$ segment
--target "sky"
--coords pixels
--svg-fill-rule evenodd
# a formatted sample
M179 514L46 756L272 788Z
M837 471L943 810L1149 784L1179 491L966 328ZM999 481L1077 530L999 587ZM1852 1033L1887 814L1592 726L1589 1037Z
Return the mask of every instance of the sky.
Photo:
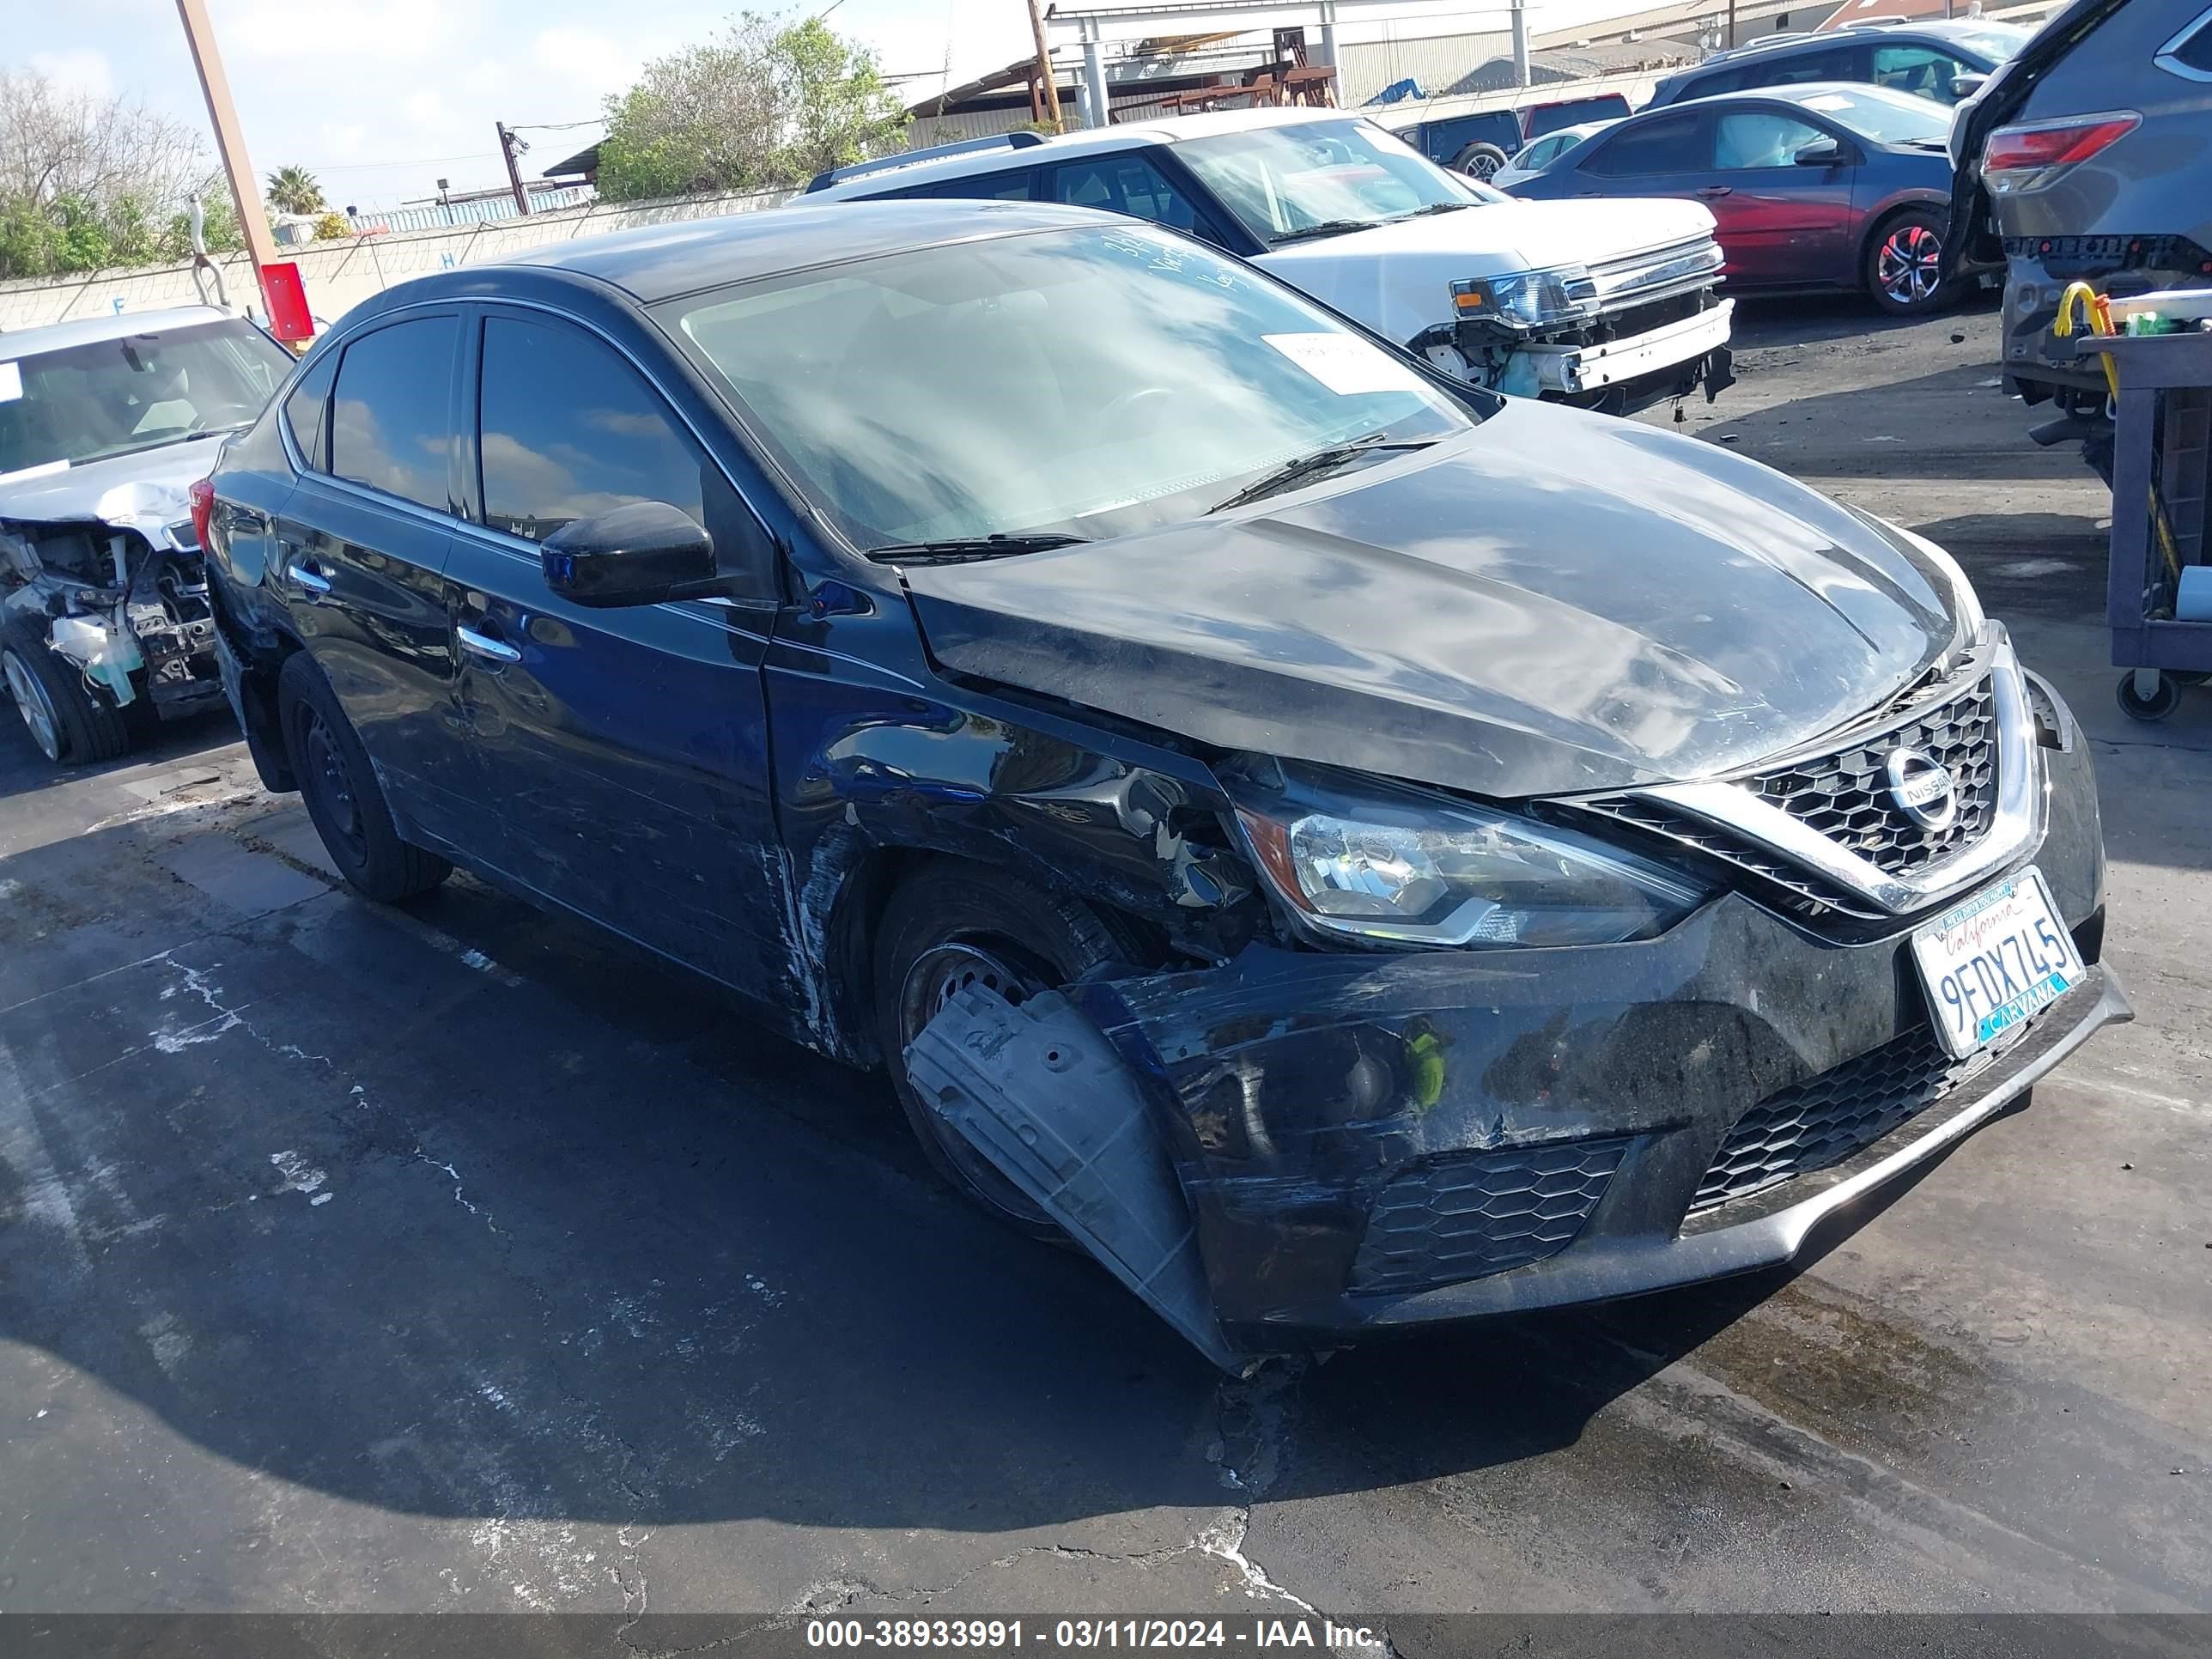
M647 59L714 37L738 6L709 0L207 0L253 163L260 176L289 163L307 167L334 207L388 208L434 196L441 176L456 191L504 184L493 123L521 128L528 174L593 139L605 98L626 88ZM207 129L206 115L173 0L76 0L69 5L1 0L0 62L28 64L70 85L136 99ZM1000 68L1031 50L1024 0L836 0L826 13L832 27L874 47L886 73L924 76L898 84L911 99ZM1378 15L1340 32L1349 40L1389 27L1404 35L1503 29L1502 0L1443 0ZM1531 8L1532 28L1561 27L1583 17L1635 9L1644 0L1550 0Z

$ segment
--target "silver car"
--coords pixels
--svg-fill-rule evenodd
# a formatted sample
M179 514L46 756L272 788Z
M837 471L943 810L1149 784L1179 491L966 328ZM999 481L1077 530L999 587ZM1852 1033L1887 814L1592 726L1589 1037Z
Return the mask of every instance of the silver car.
M195 307L100 317L0 334L0 676L33 741L50 762L79 765L116 758L160 721L222 702L200 545L187 492L212 470L220 438L252 422L294 364L289 353L247 320L211 307Z

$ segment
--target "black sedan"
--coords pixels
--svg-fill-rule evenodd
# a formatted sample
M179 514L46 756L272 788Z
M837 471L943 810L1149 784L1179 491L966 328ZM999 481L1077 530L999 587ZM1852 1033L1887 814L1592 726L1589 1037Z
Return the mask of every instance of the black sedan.
M1952 297L1941 264L1952 181L1947 145L1951 112L1930 100L1863 84L1799 84L1711 97L1645 112L1567 152L1542 171L1512 182L1510 193L1538 200L1606 197L1674 197L1701 202L1715 215L1729 291L1859 290L1892 313L1913 314L1937 309Z
M300 791L335 864L370 899L419 899L456 866L722 981L754 1027L889 1073L921 1144L948 1181L1018 1230L1072 1232L1221 1362L1388 1325L1623 1294L1785 1260L1814 1223L1984 1122L2127 1005L2100 958L2105 869L2087 744L1939 548L1714 447L1449 380L1250 268L1168 231L1067 208L951 202L803 208L627 234L395 287L351 313L196 491L231 696L267 786Z

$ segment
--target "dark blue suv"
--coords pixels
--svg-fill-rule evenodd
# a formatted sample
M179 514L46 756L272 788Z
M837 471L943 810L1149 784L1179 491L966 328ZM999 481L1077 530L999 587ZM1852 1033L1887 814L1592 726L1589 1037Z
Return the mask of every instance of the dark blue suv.
M1773 36L1717 54L1698 66L1661 81L1645 109L1732 92L1811 82L1851 82L1877 85L1954 105L2030 40L2031 31L2011 25L1975 18L1893 27L1868 25L1836 30Z

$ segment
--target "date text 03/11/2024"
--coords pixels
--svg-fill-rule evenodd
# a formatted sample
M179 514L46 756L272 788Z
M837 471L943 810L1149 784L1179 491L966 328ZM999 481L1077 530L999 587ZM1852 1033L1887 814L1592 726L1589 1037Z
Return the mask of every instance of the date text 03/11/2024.
M1387 1647L1381 1630L1367 1626L1338 1625L1327 1619L1295 1617L1232 1620L1194 1618L1048 1619L811 1619L804 1626L806 1646L816 1649L913 1649L1003 1651L1041 1650L1307 1649L1340 1653Z

